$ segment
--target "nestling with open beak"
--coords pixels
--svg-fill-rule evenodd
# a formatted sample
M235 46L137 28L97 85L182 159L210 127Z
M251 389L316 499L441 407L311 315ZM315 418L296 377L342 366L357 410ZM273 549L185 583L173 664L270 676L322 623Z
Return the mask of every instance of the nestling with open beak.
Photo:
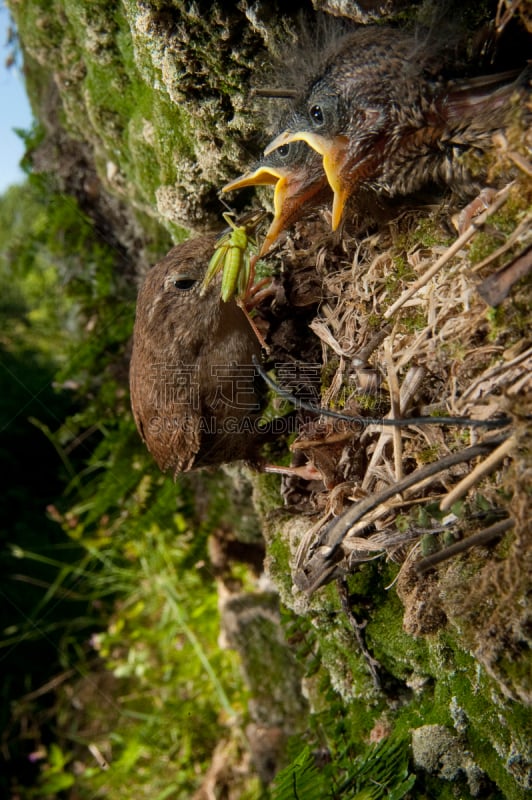
M265 256L278 237L288 226L302 215L302 208L329 201L331 194L320 156L303 142L295 141L273 150L253 166L249 172L225 185L221 191L227 192L255 185L274 185L274 218L267 232L258 255L259 258Z
M446 63L445 48L431 39L394 29L373 26L359 29L344 36L331 47L318 54L319 61L315 73L293 103L282 130L265 149L265 158L279 152L279 148L299 141L305 143L322 157L323 168L334 195L332 214L332 229L338 228L347 199L362 185L389 196L409 194L431 183L447 185L464 193L473 193L481 188L481 176L474 176L463 157L468 152L481 152L490 148L493 134L507 123L516 96L518 103L530 96L531 68L465 79L449 80L444 74ZM282 209L275 213L281 219Z

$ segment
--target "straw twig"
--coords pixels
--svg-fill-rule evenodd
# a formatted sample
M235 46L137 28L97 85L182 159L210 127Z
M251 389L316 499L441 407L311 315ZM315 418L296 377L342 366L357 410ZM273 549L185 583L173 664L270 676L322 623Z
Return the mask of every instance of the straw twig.
M501 536L507 531L514 527L514 521L511 519L505 519L493 524L489 527L470 536L422 559L415 566L417 574L423 574L437 565L467 550L474 546L483 545Z
M433 265L399 297L397 301L390 306L382 317L387 320L393 317L398 310L421 288L427 284L434 275L456 255L472 238L481 226L482 227L490 216L494 214L507 200L514 183L513 182L508 184L496 194L495 199L485 211L478 215L465 232L458 237L455 241Z
M443 511L449 510L456 501L466 494L469 489L476 484L486 475L495 469L502 460L512 452L516 445L516 439L515 435L511 435L494 450L485 460L480 463L441 500L440 505L440 510Z

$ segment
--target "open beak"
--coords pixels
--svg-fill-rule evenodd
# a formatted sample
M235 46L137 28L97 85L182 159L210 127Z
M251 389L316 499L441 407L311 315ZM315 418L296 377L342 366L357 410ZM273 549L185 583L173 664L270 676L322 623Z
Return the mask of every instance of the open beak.
M295 141L303 141L323 157L323 168L329 184L334 193L332 213L332 229L336 230L340 223L346 202L352 191L342 178L342 174L345 169L348 158L347 147L349 139L345 136L339 135L329 138L305 131L292 132L287 130L278 135L268 146L265 151L266 156L279 147Z
M325 175L321 170L317 173L304 167L272 167L260 164L254 171L247 173L222 187L222 191L226 192L257 185L274 185L274 217L262 244L258 257L263 257L271 248L281 233L288 227L291 222L299 217L301 207L328 186Z

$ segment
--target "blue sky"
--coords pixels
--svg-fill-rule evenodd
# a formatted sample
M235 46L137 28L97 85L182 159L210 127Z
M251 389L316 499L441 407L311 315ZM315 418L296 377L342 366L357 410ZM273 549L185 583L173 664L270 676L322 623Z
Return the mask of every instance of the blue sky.
M11 184L21 182L24 178L24 174L18 165L24 153L23 141L14 133L13 128L29 129L32 124L32 114L25 90L23 76L16 67L6 68L5 62L12 49L6 45L7 33L10 22L9 12L0 0L0 195Z

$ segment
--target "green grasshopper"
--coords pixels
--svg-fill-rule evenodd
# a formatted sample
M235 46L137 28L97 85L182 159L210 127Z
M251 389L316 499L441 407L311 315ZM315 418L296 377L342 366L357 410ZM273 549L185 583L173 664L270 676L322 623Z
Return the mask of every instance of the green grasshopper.
M224 213L223 218L232 230L224 232L217 240L214 253L209 263L202 285L200 295L204 295L207 287L219 271L223 270L221 289L221 298L225 303L236 294L241 298L245 296L254 276L254 263L250 258L250 251L256 250L255 232L259 224L266 215L264 211L255 211L242 217L237 221L233 221L231 213Z

